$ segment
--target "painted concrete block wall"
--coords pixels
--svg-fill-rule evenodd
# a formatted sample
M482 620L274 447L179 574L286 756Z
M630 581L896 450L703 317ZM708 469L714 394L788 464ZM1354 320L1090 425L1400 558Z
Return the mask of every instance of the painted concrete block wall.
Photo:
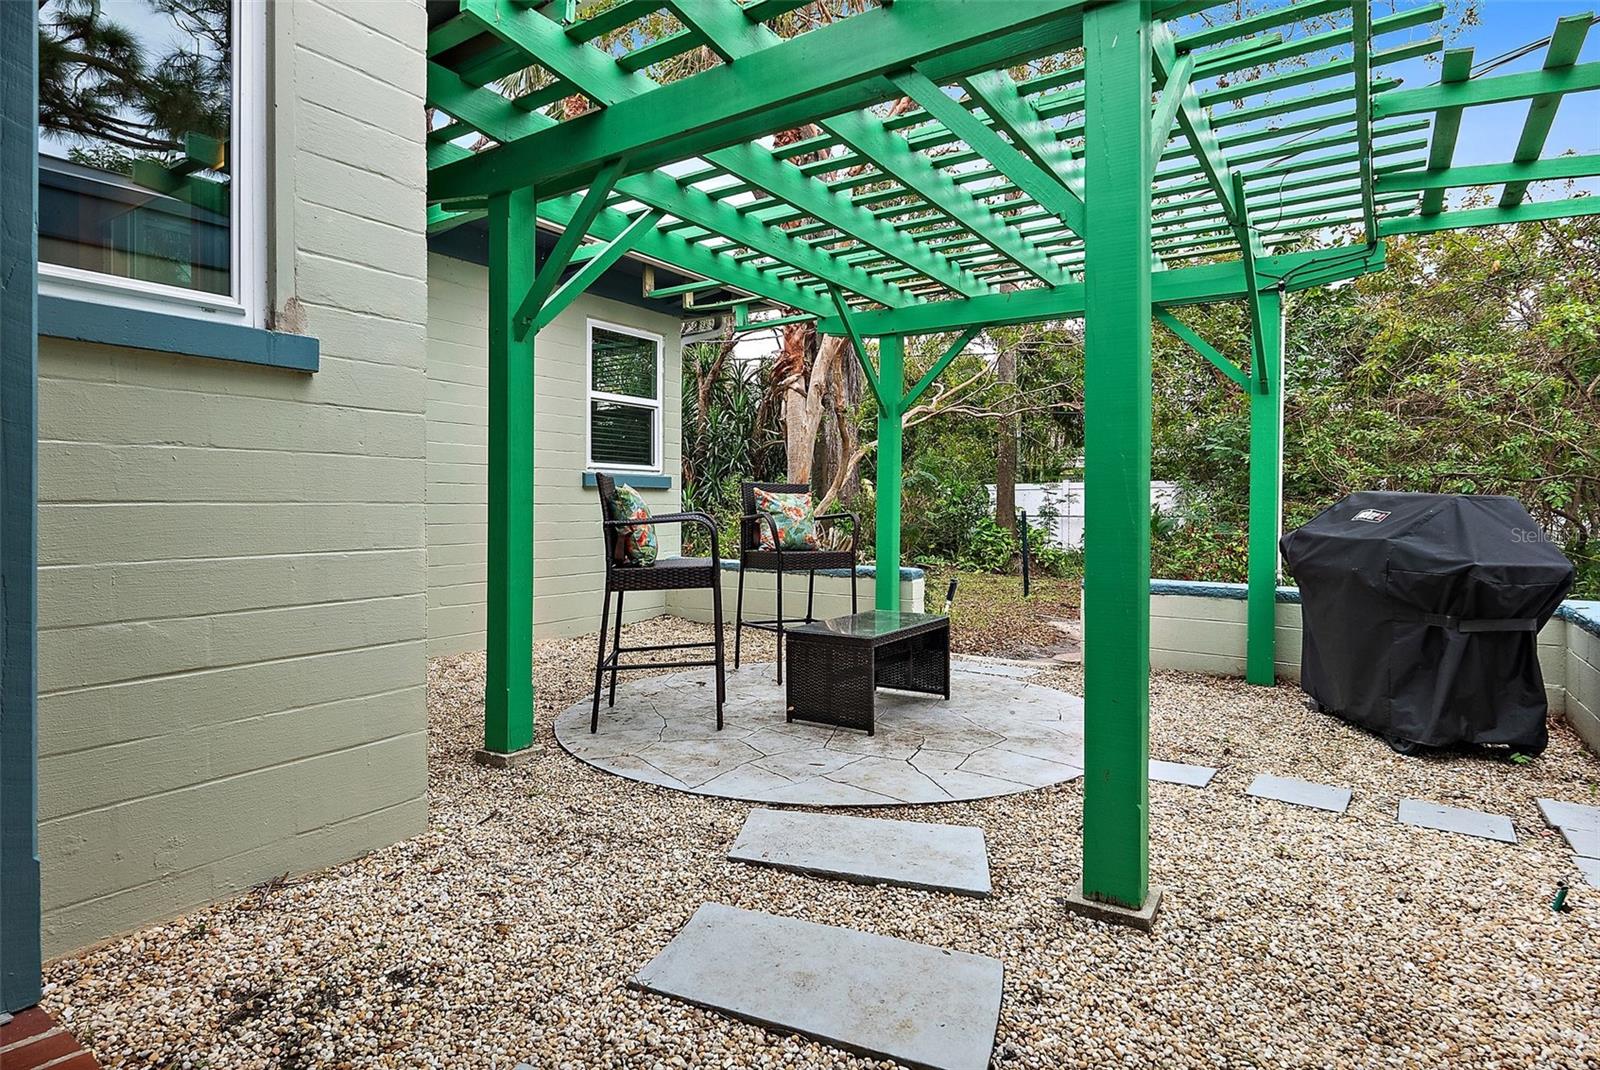
M1565 717L1593 751L1600 754L1600 635L1573 620L1566 624L1568 638L1565 681ZM1594 620L1600 625L1600 613L1595 613Z
M845 576L819 575L816 579L813 615L819 620L851 613L850 580ZM746 579L744 608L746 618L771 620L776 616L777 574L752 572ZM668 593L667 610L676 616L707 623L712 621L711 596L709 590L687 590ZM786 619L804 618L809 584L804 573L784 575L784 613ZM925 580L919 570L912 571L912 579L904 572L901 584L901 604L904 612L924 611ZM723 619L730 625L734 622L739 578L737 570L725 568L722 574ZM869 574L856 576L857 606L862 612L874 607L875 578Z
M535 346L535 629L538 636L581 634L598 630L604 569L596 491L581 484L586 464L586 330L590 318L652 332L663 337L662 471L674 479L671 489L641 491L653 513L674 512L680 505L681 324L673 317L585 294L539 334ZM487 271L482 266L434 253L428 256L427 319L427 522L428 652L432 657L485 647L487 380ZM628 622L658 615L667 609L663 593L634 593L625 600ZM677 525L657 528L663 553L677 553L680 545Z
M344 4L302 0L274 24L275 101L278 166L271 226L280 245L274 304L296 298L306 332L321 338L321 370L315 374L40 339L40 825L45 953L62 953L285 873L312 870L421 831L426 825L424 463L426 265L422 125L426 20L421 3Z

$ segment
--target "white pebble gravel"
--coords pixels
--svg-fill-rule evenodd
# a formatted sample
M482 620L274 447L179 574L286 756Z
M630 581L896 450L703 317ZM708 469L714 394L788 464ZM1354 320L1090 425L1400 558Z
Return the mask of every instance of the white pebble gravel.
M537 644L538 757L515 771L483 769L470 760L481 731L482 655L440 659L429 665L429 831L332 869L270 885L47 966L45 1006L69 1023L107 1066L230 1070L330 1068L666 1068L857 1068L881 1065L628 988L628 980L708 900L1000 957L1007 968L995 1068L1209 1067L1600 1067L1600 892L1575 883L1565 914L1549 909L1557 883L1575 873L1569 850L1539 816L1535 797L1594 802L1600 763L1559 723L1544 756L1527 766L1471 757L1403 758L1372 737L1302 708L1297 690L1180 674L1152 678L1152 753L1221 770L1206 790L1151 784L1151 881L1171 889L1153 937L1068 916L1057 900L1079 876L1082 782L1017 796L880 814L983 826L995 892L988 900L813 879L725 859L750 805L677 793L603 774L562 754L549 732L554 714L589 690L590 639ZM1476 841L1397 824L1393 813L1406 795L1514 816L1519 845ZM1247 798L1243 790L1259 771L1353 787L1354 800L1344 817ZM659 642L706 628L666 618L629 627L632 642ZM1081 670L1068 666L1034 681L1081 692ZM752 661L771 658L770 638L747 639Z

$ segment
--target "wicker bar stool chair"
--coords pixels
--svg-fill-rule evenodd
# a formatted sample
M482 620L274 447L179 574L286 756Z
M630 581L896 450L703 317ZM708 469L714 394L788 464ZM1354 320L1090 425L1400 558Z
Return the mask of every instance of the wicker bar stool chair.
M610 675L607 707L614 707L618 673L636 669L715 667L717 730L722 730L725 681L719 550L716 524L705 513L687 512L657 515L644 519L614 520L615 481L604 473L596 473L596 484L602 515L606 576L590 733L597 731L602 687L607 670ZM714 633L713 641L622 647L619 642L626 591L659 591L708 587L711 591ZM670 523L700 525L710 533L712 558L666 557L647 565L629 564L625 556L623 528ZM619 659L622 653L645 653L706 648L713 650L711 659L624 665ZM607 654L607 635L612 593L616 594L616 618L612 633L611 652Z
M784 494L809 492L807 484L745 483L741 485L742 510L739 584L736 604L735 669L739 668L743 628L747 627L776 632L777 636L777 681L783 682L783 631L787 624L813 622L816 571L830 569L849 569L852 612L858 612L858 595L856 587L857 546L859 520L855 513L843 511L815 516L816 523L849 523L850 536L849 549L786 550L781 547L775 523L770 517L756 511L755 490ZM768 620L745 620L742 612L746 572L776 572L776 618ZM783 582L784 574L805 572L809 575L806 612L803 621L784 619ZM772 534L773 550L760 546L760 526L764 523Z

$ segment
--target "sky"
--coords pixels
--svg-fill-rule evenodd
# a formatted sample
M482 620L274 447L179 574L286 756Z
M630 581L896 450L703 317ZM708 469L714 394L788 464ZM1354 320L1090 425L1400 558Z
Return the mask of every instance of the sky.
M1596 11L1600 4L1578 0L1485 0L1481 3L1479 24L1466 27L1457 37L1445 40L1447 47L1474 47L1474 73L1484 62L1549 36L1562 16ZM1462 164L1503 162L1509 159L1518 139L1528 109L1525 102L1471 108L1465 111L1454 160ZM1571 150L1581 154L1600 154L1600 93L1569 95L1559 109L1543 155L1550 156ZM1385 73L1403 78L1408 86L1432 85L1439 80L1438 64L1417 60L1383 69ZM1539 69L1543 61L1543 47L1533 53L1494 69L1494 75ZM1600 61L1600 24L1590 30L1578 62ZM1378 40L1379 49L1404 42L1410 35L1429 36L1432 27L1398 33ZM1419 6L1418 0L1398 0L1397 10ZM1555 192L1534 186L1532 193L1542 200ZM1453 2L1447 11L1447 27L1461 7ZM1381 15L1389 4L1374 3L1374 15ZM1600 193L1600 183L1591 182L1584 188Z

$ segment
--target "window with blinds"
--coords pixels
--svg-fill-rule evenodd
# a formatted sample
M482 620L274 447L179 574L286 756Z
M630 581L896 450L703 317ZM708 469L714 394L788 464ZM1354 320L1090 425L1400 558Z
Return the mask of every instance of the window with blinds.
M590 468L655 471L660 468L662 344L660 337L611 324L590 321L588 325L588 463Z

